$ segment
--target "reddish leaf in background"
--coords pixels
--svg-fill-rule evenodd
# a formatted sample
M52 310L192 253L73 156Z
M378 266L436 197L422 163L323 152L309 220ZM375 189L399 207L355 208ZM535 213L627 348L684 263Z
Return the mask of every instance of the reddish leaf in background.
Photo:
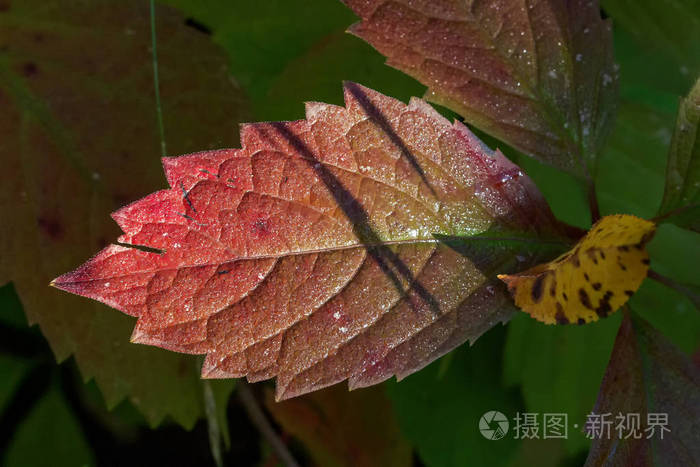
M700 446L697 442L697 424L700 419L700 373L698 364L669 342L644 320L627 312L618 333L610 361L592 414L609 414L608 419L612 421L609 434L602 424L592 421L587 427L594 439L585 466L612 465L618 466L697 465L700 461ZM627 414L638 414L640 419L636 433L632 429L633 423ZM659 424L653 428L650 423L655 419ZM616 418L620 413L625 419Z
M613 61L610 21L601 21L598 1L582 0L505 0L483 1L446 0L342 0L363 20L349 30L368 42L387 57L388 64L412 76L428 87L426 97L459 113L470 123L544 162L578 175L595 172L595 159L610 128L616 100L617 79Z
M84 380L95 379L109 407L128 397L154 425L167 416L190 429L203 414L202 385L198 377L195 358L137 346L125 345L134 321L108 309L101 304L59 294L46 283L106 245L120 233L108 215L115 209L140 197L163 183L151 57L151 20L148 2L141 0L36 0L0 1L0 152L2 163L0 181L0 285L12 281L30 324L38 324L59 362L73 355ZM227 56L204 34L186 25L186 17L169 7L155 7L162 109L168 149L175 154L238 144L238 137L231 130L249 114L245 97L228 73ZM216 394L226 385L214 384Z
M395 467L409 466L413 465L411 445L402 437L391 403L380 386L360 391L349 392L337 385L305 396L282 402L274 402L272 391L266 392L265 404L268 410L283 430L301 441L308 451L315 465L320 466L383 467L389 465Z
M112 244L76 270L55 279L55 287L98 300L139 318L131 340L181 352L207 354L202 371L203 377L247 377L251 382L277 376L277 399L287 398L348 379L351 387L369 386L396 375L402 378L510 316L509 299L494 273L526 265L523 244L515 251L494 240L517 232L530 244L541 238L563 242L563 230L530 180L501 154L489 150L460 123L451 124L419 98L407 105L355 84L345 85L346 108L320 103L307 104L305 121L247 124L241 130L242 149L225 149L163 160L170 189L157 192L112 214L124 232L119 242L163 250L162 254ZM436 234L456 238L451 245L435 239Z

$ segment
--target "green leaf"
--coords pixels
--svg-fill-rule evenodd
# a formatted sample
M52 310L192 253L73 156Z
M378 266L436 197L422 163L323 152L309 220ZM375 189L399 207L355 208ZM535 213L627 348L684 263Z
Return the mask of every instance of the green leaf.
M29 414L19 426L4 457L4 465L10 466L55 467L70 467L95 465L95 461L90 447L85 438L81 427L58 389L54 385L35 406Z
M522 167L523 171L531 177L543 195L550 206L557 219L582 229L588 229L591 225L591 217L586 186L581 180L570 174L523 155L511 157L511 153L503 152L515 163ZM498 144L492 147L499 147Z
M246 91L256 108L260 102L266 100L266 95L275 78L281 74L289 63L308 52L319 41L328 35L341 30L352 20L352 15L343 8L339 2L318 0L300 1L271 0L262 2L255 2L219 0L167 0L163 2L179 8L212 30L214 40L229 52L231 72Z
M622 26L614 29L616 58L620 66L620 89L621 101L615 126L599 162L599 171L595 181L601 214L631 213L648 219L656 215L663 193L666 157L673 132L673 122L678 106L678 96L685 93L688 89L687 78L675 71L664 54L651 51L638 42Z
M677 110L678 96L685 95L695 79L693 75L681 73L673 59L666 54L651 50L625 29L620 24L616 24L614 31L614 45L616 61L619 65L620 81L620 98L648 106L673 116Z
M0 414L2 414L6 405L13 395L23 377L31 367L31 363L24 359L4 355L0 354Z
M675 60L675 66L662 68L663 74L673 82L676 78L672 75L680 75L689 80L693 80L700 72L700 3L696 0L677 0L669 1L647 0L602 0L602 5L606 12L614 19L616 26L627 30L654 55L663 57L662 60ZM646 66L645 73L653 67Z
M385 90L393 97L405 101L425 92L425 87L403 73L384 65L382 56L368 45L357 40L341 29L322 38L305 53L289 63L281 74L274 79L265 101L256 106L256 114L261 112L266 120L268 115L279 115L283 118L297 118L301 116L299 102L310 101L319 101L342 105L343 100L337 84L343 81L359 82L374 89Z
M0 414L2 414L8 401L11 399L25 374L31 369L33 362L23 358L0 354ZM0 326L8 326L10 329L15 328L22 328L26 327L26 320L17 296L11 284L0 287Z
M656 465L697 465L700 461L700 446L697 442L697 422L700 418L700 372L697 365L686 355L669 343L650 325L642 319L625 312L625 317L618 333L612 355L592 414L608 414L613 424L608 432L595 435L586 466L621 465L649 466ZM625 420L619 432L620 421L615 418L619 415L638 414L640 418L639 439L628 435L631 424ZM646 430L649 426L648 414L656 414L667 417L666 430L663 434L658 426L653 434Z
M652 324L677 346L687 353L694 352L700 345L700 314L690 299L682 293L667 287L652 279L647 279L636 294L631 298L630 305L637 313ZM700 286L700 278L697 273L697 266L700 262L700 234L686 230L671 224L663 224L658 227L655 237L648 246L652 270L680 284L685 284L691 288Z
M693 301L683 292L670 288L652 279L647 279L630 301L630 305L638 314L651 323L668 339L683 350L689 353L697 349L700 344L700 315ZM694 285L690 285L691 290Z
M164 184L160 164L160 145L153 88L149 3L138 0L116 2L97 0L91 2L34 0L11 3L0 11L0 144L3 156L3 170L0 174L0 216L7 221L0 226L0 285L12 280L31 324L38 323L59 361L74 355L85 379L95 378L110 406L129 396L154 425L168 415L189 428L203 412L202 395L194 358L127 344L133 320L98 305L66 297L47 286L53 277L85 260L93 251L117 237L117 227L107 214L117 206L133 200ZM245 100L228 76L225 55L203 34L186 26L183 16L168 8L156 9L162 104L168 149L180 153L238 143L234 128L245 113Z
M681 101L675 128L669 152L666 174L666 186L660 211L662 218L673 212L667 220L700 233L700 78L691 90L688 96Z
M0 323L8 325L14 328L25 328L27 325L27 319L23 311L21 303L12 283L9 283L0 287Z
M414 444L423 462L428 466L450 467L476 464L494 466L507 465L517 450L519 443L510 432L501 440L490 440L483 437L479 430L479 420L487 411L496 410L502 412L510 421L521 408L521 401L516 390L504 390L501 381L501 370L500 360L504 343L505 329L498 326L482 337L470 347L462 346L448 356L400 382L386 382L388 393L394 404L399 424L405 436Z
M687 89L682 74L668 71L674 69L663 54L645 48L621 27L614 31L616 56L620 64L620 93L622 97L615 128L600 160L596 188L602 214L632 213L645 218L652 218L658 211L664 191L666 164L666 157L673 132L674 117L678 107L678 95ZM684 350L691 351L700 343L700 319L691 302L682 294L651 280L646 280L630 302L634 308ZM697 285L697 274L692 270L699 260L696 235L681 230L670 224L660 226L649 247L652 269L681 283Z
M663 191L664 156L667 151L671 133L671 114L663 114L647 105L624 99L621 103L615 128L599 161L599 171L596 180L596 188L601 214L630 213L646 219L653 217L657 210Z
M390 90L393 97L406 101L411 97L423 94L425 88L408 76L383 64L383 57L369 46L349 36L345 31L354 18L351 12L338 1L320 0L272 0L260 3L250 2L236 2L234 7L229 0L166 0L165 2L178 7L212 29L214 41L222 46L229 55L231 72L250 98L255 119L265 121L291 120L300 118L303 114L300 102L317 101L343 105L343 96L338 83L345 81L355 81L379 90Z
M620 322L619 313L603 320L583 326L545 326L521 312L512 319L508 326L508 333L504 356L504 379L507 385L521 385L527 411L539 413L568 413L569 435L565 442L568 451L572 453L585 449L589 443L581 432L572 428L574 423L581 427L596 398L597 391L612 349L615 333Z

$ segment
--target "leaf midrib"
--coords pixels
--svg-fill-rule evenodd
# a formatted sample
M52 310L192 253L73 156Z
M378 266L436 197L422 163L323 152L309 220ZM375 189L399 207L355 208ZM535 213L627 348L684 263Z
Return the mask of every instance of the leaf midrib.
M236 257L218 262L209 262L198 264L187 264L174 267L155 268L131 272L126 274L98 278L82 279L78 281L52 282L53 285L93 282L126 277L137 274L201 267L216 266L241 261L252 261L270 259L274 259L311 254L325 253L363 248L368 249L395 246L427 244L440 244L446 242L443 240L429 239L416 239L388 241L375 244L356 244L295 251L290 251L277 254L254 255L243 257ZM535 245L549 245L570 246L565 241L556 239L543 239L531 237L517 237L483 236L478 235L471 237L450 237L450 240L478 241L495 242L518 242ZM159 255L156 253L143 251L147 255Z

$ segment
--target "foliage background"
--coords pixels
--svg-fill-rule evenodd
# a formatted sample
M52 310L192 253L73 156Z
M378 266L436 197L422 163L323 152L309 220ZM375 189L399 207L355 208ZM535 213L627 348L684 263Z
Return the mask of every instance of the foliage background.
M397 426L369 432L387 441L371 448L397 454L391 458L396 462L443 466L471 464L515 465L581 465L589 445L582 433L572 433L567 440L487 441L477 432L478 417L492 408L513 416L517 412L563 412L582 424L593 405L620 321L620 312L607 320L581 327L545 327L521 313L506 327L496 327L470 347L464 346L402 382L385 382L379 402L393 411ZM37 328L29 328L13 283L0 288L0 458L5 465L120 465L128 462L185 465L212 462L206 424L199 409L186 416L149 417L149 407L136 408L132 399L106 399L93 381L84 384L72 358L56 366L54 355ZM343 32L357 18L339 2L332 0L270 0L263 2L212 0L168 0L163 7L180 11L180 27L191 29L219 47L229 63L229 74L245 95L238 108L240 117L252 121L292 120L303 117L303 102L311 100L342 104L341 81L352 80L404 101L423 94L424 87L406 75L384 65L384 58L362 41ZM690 0L673 2L609 0L602 3L603 12L613 18L616 60L621 69L620 104L616 126L601 157L597 188L603 214L623 212L650 218L656 213L663 191L666 156L679 99L688 92L700 69L700 6ZM352 463L352 459L373 463L363 429L352 429L352 422L323 425L336 438L314 439L315 418L299 418L308 430L290 427L281 412L266 404L283 438L301 462ZM688 354L696 352L700 341L700 318L688 298L648 280L632 299L631 306ZM590 226L584 189L572 177L540 164L485 136L488 145L500 148L534 179L560 219L582 227ZM685 283L700 285L695 268L700 262L699 235L664 224L650 246L656 271ZM224 458L230 463L275 465L265 440L256 432L236 396L220 401L219 411L228 423L230 446ZM361 391L340 396L348 406L369 404ZM156 397L186 398L176 387L153 388ZM152 88L139 97L152 102L153 113L135 118L156 119ZM16 4L0 0L0 12L10 17ZM157 162L159 155L154 149L139 155L150 163ZM149 75L152 64L145 60L131 65ZM182 130L166 124L174 117L166 116L165 135ZM309 399L310 403L327 410L325 403ZM103 53L100 59L109 64L110 53ZM263 384L254 389L263 400ZM99 313L117 313L103 306ZM154 148L160 136L154 131Z

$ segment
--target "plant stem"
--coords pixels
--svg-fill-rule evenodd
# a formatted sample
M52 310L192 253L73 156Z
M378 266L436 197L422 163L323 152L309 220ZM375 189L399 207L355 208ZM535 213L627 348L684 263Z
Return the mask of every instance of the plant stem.
M217 467L223 467L223 462L221 446L221 430L218 422L217 413L216 402L210 381L206 379L202 380L205 412L207 420L210 446L211 453Z
M161 152L161 156L165 157L167 153L166 148L162 110L159 86L158 60L157 55L156 34L155 11L155 7L154 0L150 0L150 11L152 60L154 81L154 88L156 104L157 119L160 137Z
M698 291L696 286L690 286L680 283L679 283L672 279L662 275L651 269L648 272L648 277L688 297L693 304L700 310L700 294Z
M591 214L591 221L593 225L599 220L601 216L594 183L589 180L588 192L589 206Z
M670 210L663 214L655 216L651 221L657 224L666 219L670 217L681 213L689 209L694 209L700 207L700 204L693 204L689 205L683 206Z
M671 279L667 277L662 275L651 269L648 269L648 277L654 280L675 290L677 290L677 284Z
M288 467L299 467L299 465L287 448L287 447L274 430L252 392L248 383L242 379L237 381L237 394L246 411L252 422L267 441L280 460Z

